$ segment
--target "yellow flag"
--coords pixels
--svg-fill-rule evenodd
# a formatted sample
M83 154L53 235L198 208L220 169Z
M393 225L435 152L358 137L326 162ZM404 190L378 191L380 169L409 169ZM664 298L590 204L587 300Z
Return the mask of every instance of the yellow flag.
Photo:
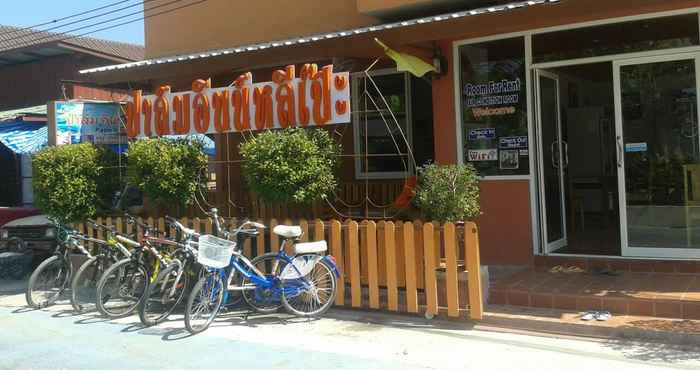
M430 71L436 72L436 68L432 65L413 55L398 52L390 48L379 40L378 38L373 39L383 48L387 56L394 60L396 62L398 71L405 71L409 72L417 77L421 77Z

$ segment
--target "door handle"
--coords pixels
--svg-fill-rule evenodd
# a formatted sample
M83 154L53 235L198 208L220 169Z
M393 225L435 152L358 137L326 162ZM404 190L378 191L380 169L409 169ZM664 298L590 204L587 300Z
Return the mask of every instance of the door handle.
M556 157L555 156L555 146L558 142L559 141L554 140L550 146L551 155L551 159L552 167L555 168L559 168Z
M619 168L622 168L622 160L624 155L623 148L621 140L622 140L621 136L617 136L616 138L617 152L617 164Z
M563 168L568 168L569 163L568 144L566 141L562 140L562 146L564 150L564 157L562 163Z

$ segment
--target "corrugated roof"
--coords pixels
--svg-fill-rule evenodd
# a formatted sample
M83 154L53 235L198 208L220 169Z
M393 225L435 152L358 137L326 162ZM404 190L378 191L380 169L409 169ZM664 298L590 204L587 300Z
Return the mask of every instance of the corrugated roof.
M63 34L50 32L26 29L10 26L0 25L0 55L15 50L34 47L42 45L63 44L70 46L81 48L122 59L132 61L138 61L143 59L145 54L144 46L89 37L81 37L67 38L68 36Z
M9 120L13 120L19 117L27 115L47 115L47 105L45 104L41 105L23 108L4 111L0 112L0 122Z
M0 123L0 143L4 145L15 153L20 154L34 153L47 145L48 139L47 123L32 123L17 121L10 122Z
M105 66L81 70L80 73L85 74L149 66L154 65L187 61L197 59L252 52L266 49L311 43L323 40L348 37L360 34L373 33L384 30L420 25L433 22L442 22L454 19L526 8L533 6L560 2L562 0L529 0L527 1L518 1L506 4L455 12L434 16L413 19L327 33L311 35L289 39L265 42L189 54L157 58L128 63Z

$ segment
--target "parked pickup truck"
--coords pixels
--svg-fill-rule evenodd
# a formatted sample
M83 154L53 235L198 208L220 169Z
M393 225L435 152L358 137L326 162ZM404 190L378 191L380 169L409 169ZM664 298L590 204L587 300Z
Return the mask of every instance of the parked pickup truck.
M56 229L45 215L37 215L33 216L16 219L5 224L0 229L0 251L5 250L31 250L35 252L52 252L56 246Z

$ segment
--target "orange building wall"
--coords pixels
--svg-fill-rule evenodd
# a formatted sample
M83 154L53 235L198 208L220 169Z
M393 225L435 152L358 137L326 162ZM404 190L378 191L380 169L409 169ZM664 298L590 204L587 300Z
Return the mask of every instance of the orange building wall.
M209 0L196 5L145 19L145 37L146 57L149 58L223 48L282 39L365 26L379 23L376 18L358 12L356 0L313 0L291 1L269 0ZM148 4L147 9L166 4L171 0L158 0ZM177 5L154 9L153 12L159 12Z
M532 225L529 188L529 180L502 181L481 181L481 203L483 215L478 219L480 238L481 263L493 265L527 265L533 263ZM434 138L436 162L442 164L453 164L457 162L457 147L455 94L452 48L452 40L442 40L438 44L443 54L448 59L448 69L447 74L433 82Z
M498 181L485 181L481 183L481 205L483 214L477 221L479 228L481 262L486 265L532 265L534 262L532 236L532 226L529 187L529 180Z

